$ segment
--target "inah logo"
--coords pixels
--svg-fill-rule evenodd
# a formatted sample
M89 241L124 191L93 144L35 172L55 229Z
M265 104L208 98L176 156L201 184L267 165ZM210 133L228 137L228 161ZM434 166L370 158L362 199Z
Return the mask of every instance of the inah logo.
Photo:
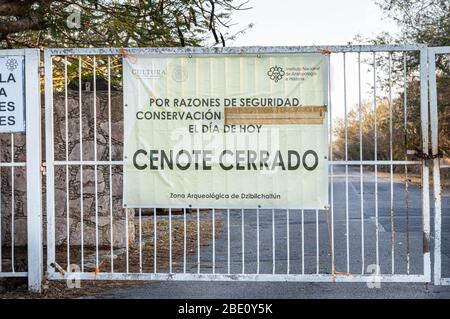
M272 67L271 67L267 73L270 78L271 79L276 82L277 82L282 79L285 74L285 72L282 67L276 66Z
M13 71L17 68L18 64L17 60L13 59L8 59L6 62L6 66L8 70L12 72Z

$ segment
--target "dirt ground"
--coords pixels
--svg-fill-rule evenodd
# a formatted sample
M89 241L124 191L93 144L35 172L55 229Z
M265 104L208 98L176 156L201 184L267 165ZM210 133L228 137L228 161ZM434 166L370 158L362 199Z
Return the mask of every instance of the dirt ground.
M27 291L27 282L25 278L9 278L0 280L0 298L66 298L95 297L95 295L108 289L142 285L143 281L81 281L81 289L68 288L66 281L45 280L43 294L35 294ZM142 219L141 226L142 245L139 247L139 224L136 220L136 242L129 247L128 260L128 272L133 273L140 272L142 264L142 272L154 272L154 227L152 219ZM167 220L158 220L157 225L156 265L158 274L168 272L169 268L169 224ZM172 220L172 268L183 264L184 256L184 220ZM186 220L186 259L197 253L197 221L190 218ZM200 246L208 246L212 238L212 220L208 218L200 219ZM126 272L127 266L126 249L115 249L113 255L113 272ZM99 252L99 263L98 272L111 272L111 258L110 247L100 247ZM92 248L84 248L85 263L84 272L95 272L96 251ZM66 246L56 248L56 258L58 265L63 269L67 268L67 257ZM80 247L71 247L70 256L70 263L76 263L81 259ZM215 230L216 238L220 236L223 228L223 220L217 218L215 222ZM17 249L15 259L20 261L26 257L26 250ZM8 264L4 262L4 269L8 269Z

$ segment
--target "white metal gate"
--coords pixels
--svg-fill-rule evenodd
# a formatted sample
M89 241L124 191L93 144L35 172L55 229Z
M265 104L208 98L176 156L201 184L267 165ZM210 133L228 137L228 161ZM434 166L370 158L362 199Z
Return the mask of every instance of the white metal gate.
M41 284L43 261L42 230L41 179L41 145L40 86L39 71L40 55L38 49L0 50L0 57L20 56L24 58L24 74L25 82L24 87L25 95L24 99L25 109L26 129L27 133L0 133L0 277L28 277L30 289L39 291ZM19 208L17 197L19 194L25 197ZM5 94L1 97L5 99Z
M449 77L443 69L442 71L442 66L447 66L450 75L450 47L437 47L433 48L429 48L429 67L430 101L431 137L432 147L433 173L434 203L435 219L434 221L435 233L434 244L434 284L450 285L450 263L449 248L448 244L449 240L449 229L448 219L450 211L449 191L450 175L450 149L448 143L450 137L448 129L450 123L447 122L450 110L449 106L444 104L449 101L439 93L444 92L444 86L448 89L449 83L444 81ZM439 58L441 69L438 71L436 67ZM438 76L441 80L441 83L437 83Z
M248 48L76 49L45 49L46 210L47 214L47 274L50 279L62 279L77 276L82 279L203 280L303 281L364 281L376 279L388 282L429 282L431 278L430 243L429 168L423 159L428 155L428 91L427 48L421 44L395 46L267 47ZM134 211L122 208L121 201L122 139L121 56L129 54L182 55L221 55L234 54L265 55L304 52L317 52L331 55L330 101L329 106L330 144L330 210L252 210L212 209L192 207L178 212L169 209L164 213L153 207Z

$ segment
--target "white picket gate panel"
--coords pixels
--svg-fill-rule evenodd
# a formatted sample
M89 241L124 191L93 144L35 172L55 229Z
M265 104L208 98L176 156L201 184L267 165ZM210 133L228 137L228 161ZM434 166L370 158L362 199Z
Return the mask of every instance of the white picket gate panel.
M41 181L41 127L40 78L39 74L40 60L40 54L39 49L13 49L0 51L0 56L24 56L24 77L25 81L24 88L25 94L24 101L25 107L26 133L1 133L4 137L9 134L10 155L9 162L0 161L0 170L9 170L11 185L8 190L1 188L1 192L9 192L11 201L9 205L11 209L10 213L9 243L2 242L2 225L0 221L0 277L28 277L29 289L35 291L40 291L43 272L42 212ZM16 211L15 202L15 169L22 169L26 167L25 172L21 172L26 176L26 205L27 249L25 265L20 266L27 267L26 271L16 271L16 259L15 252L16 242L15 215ZM25 134L26 160L19 162L15 161L15 150L14 139ZM8 269L2 269L5 253L1 247L8 247ZM7 217L3 213L0 198L0 220ZM0 187L4 186L0 181Z
M293 210L255 210L213 209L202 212L202 207L192 207L192 214L185 209L178 216L168 208L168 215L159 215L155 207L137 210L134 214L127 209L115 211L112 195L100 194L100 187L112 194L112 181L123 165L122 158L114 158L115 145L108 136L111 132L111 111L112 97L111 70L119 67L122 54L181 55L268 55L282 53L318 53L331 54L331 87L339 77L344 87L332 88L329 108L330 151L334 143L333 124L337 116L344 116L346 128L350 107L347 102L348 85L359 87L359 92L369 90L369 100L377 115L381 101L388 101L391 126L394 89L391 82L394 72L390 62L397 61L406 90L410 82L406 70L415 55L419 66L415 71L420 99L416 109L405 100L405 125L410 125L407 113L417 111L421 119L415 130L419 135L419 153L428 154L428 89L427 48L422 45L380 46L275 47L229 48L45 49L46 161L47 199L47 276L51 279L69 278L116 280L212 280L365 282L375 277L384 282L431 282L430 232L429 169L424 160L408 158L406 153L400 158L393 158L392 126L390 130L390 157L384 158L359 156L353 159L347 156L349 141L345 140L345 155L338 159L330 152L330 209L313 211ZM151 230L141 227L147 221L157 230L155 225L168 224L168 251L162 256L157 251L164 241L153 231L154 251L145 250L146 243L142 240ZM421 173L421 187L405 184L393 180L395 167L408 169L412 167ZM87 170L93 171L93 188L89 192L91 207L83 207L88 198L84 190L73 191L73 185L83 184L75 176L85 176ZM115 259L114 229L121 228L125 240L123 269ZM204 219L212 223L212 238L206 251L200 243L200 224ZM388 67L389 81L389 96L382 96L383 88L378 79L384 67ZM83 137L86 111L93 115L93 136ZM90 156L80 145L79 154L72 159L68 151L73 143L91 146ZM361 79L361 71L370 67L371 85L367 88ZM341 91L343 100L340 109L335 109L333 96ZM83 89L83 71L90 75L88 94ZM177 258L174 243L175 239L183 241L183 248ZM129 227L134 227L136 242L131 250ZM358 68L349 71L345 64L353 57ZM71 223L81 223L80 234L71 232ZM186 221L196 224L192 234L186 233ZM88 236L94 241L91 252L83 243ZM180 238L174 239L174 227L185 229ZM216 237L216 221L220 219L224 230ZM190 253L186 251L189 238L196 244ZM407 200L399 202L394 191L403 193ZM99 97L99 85L103 85L104 106ZM70 122L69 116L79 116L80 122ZM99 138L100 126L109 133ZM378 141L376 132L373 147L376 155ZM77 201L69 194L84 193ZM124 217L121 225L117 224L117 215ZM59 79L59 88L54 87L55 76ZM388 177L380 177L381 170L386 170ZM107 151L98 156L99 148ZM89 103L82 99L89 94ZM65 228L66 238L60 240ZM73 273L73 262L78 270ZM162 258L165 266L159 266Z
M444 146L439 141L440 125L449 125L449 123L441 123L442 119L439 118L438 105L438 93L441 90L436 83L437 74L436 67L436 61L437 57L446 57L450 62L450 47L435 47L429 49L429 76L430 98L430 114L433 170L434 214L434 282L437 285L450 285L450 269L449 248L448 244L450 231L448 221L450 211L449 188L450 150L441 148ZM444 114L450 110L442 110ZM449 140L450 136L444 136Z

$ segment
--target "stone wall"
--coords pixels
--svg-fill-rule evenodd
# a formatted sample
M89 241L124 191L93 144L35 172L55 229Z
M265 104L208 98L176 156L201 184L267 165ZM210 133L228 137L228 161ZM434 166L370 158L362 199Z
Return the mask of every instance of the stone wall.
M26 245L27 236L26 229L27 231L26 211L27 207L26 198L26 167L16 167L13 169L10 167L0 167L1 194L0 196L1 238L2 245L10 245L11 241L11 217L14 213L14 237L15 244L21 246ZM25 162L26 158L25 152L26 138L25 134L19 133L15 133L11 139L11 134L0 134L0 161L3 163L9 163L12 161L11 154L11 144L12 138L14 143L14 162ZM14 207L12 200L12 181L11 176L14 171Z
M108 165L97 165L97 188L95 181L95 165L84 165L82 169L78 164L69 166L66 173L66 165L56 165L55 170L55 224L57 245L67 244L67 220L69 220L69 240L72 245L81 245L81 223L83 219L83 228L84 246L95 245L96 239L96 220L98 220L99 245L110 245L111 217L112 215L113 243L116 247L125 247L126 210L122 208L122 168L119 164L111 167L112 182L110 178L110 169ZM81 161L95 161L94 123L96 114L97 161L108 161L110 157L114 161L121 161L123 152L123 109L122 92L111 91L111 153L109 143L109 131L108 92L97 91L95 103L93 92L84 91L82 95L82 125L80 134L79 92L69 92L66 105L64 93L54 93L54 153L55 161ZM24 168L16 169L14 173L15 215L15 245L26 245L26 181ZM1 173L2 190L1 194L2 222L2 244L11 243L11 168L2 168ZM15 161L25 161L25 134L14 134ZM1 148L0 158L4 162L10 161L10 150L11 140L9 135L0 135ZM134 211L130 209L128 221L129 241L134 242ZM68 113L66 122L65 110L67 106ZM45 213L45 189L43 193ZM67 199L69 208L67 212Z

